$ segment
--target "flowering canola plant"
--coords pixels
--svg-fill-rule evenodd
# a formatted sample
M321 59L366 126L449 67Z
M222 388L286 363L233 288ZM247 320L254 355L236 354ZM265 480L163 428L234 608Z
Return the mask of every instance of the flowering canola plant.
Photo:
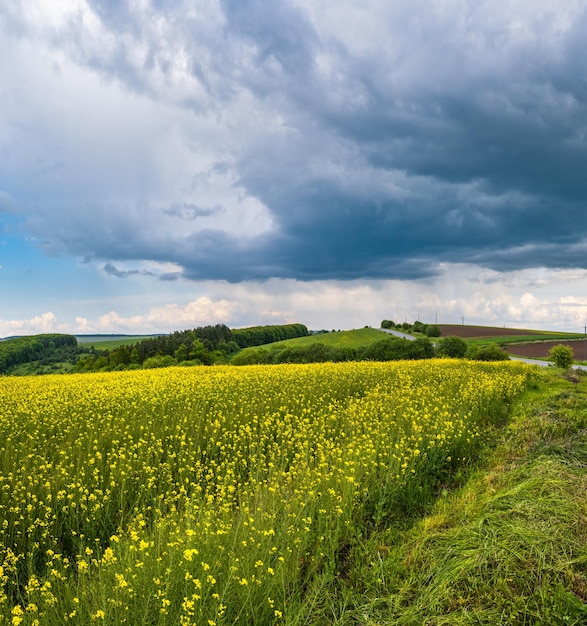
M358 363L234 367L201 367L62 376L0 378L0 619L7 624L182 624L283 623L312 581L327 570L336 573L341 543L352 536L363 518L376 523L393 514L394 506L422 475L456 465L472 453L483 425L504 415L510 402L525 388L531 368L519 363L477 363L435 360L418 362Z

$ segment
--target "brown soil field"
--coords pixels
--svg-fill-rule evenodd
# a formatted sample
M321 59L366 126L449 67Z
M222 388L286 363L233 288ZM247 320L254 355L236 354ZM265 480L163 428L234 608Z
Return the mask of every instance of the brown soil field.
M488 337L515 336L530 335L534 334L538 335L543 334L539 331L535 331L523 329L518 329L480 326L451 324L439 324L442 336L446 336L451 335L467 339Z
M583 360L587 359L587 344L584 339L574 341L550 341L533 343L515 344L503 346L511 355L533 358L543 358L548 356L550 349L556 345L564 345L568 346L572 349L576 360Z

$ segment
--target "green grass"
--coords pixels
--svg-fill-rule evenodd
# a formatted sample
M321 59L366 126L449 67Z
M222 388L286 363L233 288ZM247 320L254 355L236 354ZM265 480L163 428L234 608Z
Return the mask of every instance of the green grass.
M496 343L502 345L533 342L554 341L564 341L585 339L585 335L568 333L551 333L545 332L541 335L534 334L530 335L509 336L483 337L481 338L465 339L468 343L476 345L491 344Z
M313 619L307 623L414 625L581 625L587 623L587 429L587 377L575 373L566 376L544 370L540 372L541 383L520 402L509 425L487 440L487 447L477 469L453 492L447 485L427 516L415 520L407 530L398 524L372 532L350 550L344 576L321 593L327 598L319 607L324 619Z
M282 347L305 346L315 343L320 343L338 348L347 347L355 348L367 345L385 339L388 335L378 330L371 328L364 328L352 330L331 332L284 340L265 345L269 348L277 347L282 348Z
M253 347L245 348L241 350L231 357L257 351L260 348L271 350L276 349L282 349L288 347L306 347L310 345L318 343L337 348L359 348L382 340L390 336L381 331L371 328L364 328L352 330L330 332L289 339Z

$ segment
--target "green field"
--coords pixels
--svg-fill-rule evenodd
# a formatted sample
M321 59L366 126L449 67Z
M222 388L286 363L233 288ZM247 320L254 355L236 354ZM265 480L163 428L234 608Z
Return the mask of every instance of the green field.
M268 350L290 347L305 347L316 343L320 343L337 348L357 348L371 344L382 340L389 336L381 331L371 328L365 328L352 330L327 332L275 342L261 346L242 349L238 354L242 354L248 351L256 351L261 347Z
M533 368L519 363L472 363L446 359L411 362L179 368L65 376L0 378L0 580L0 620L14 626L103 623L140 625L380 623L385 616L365 603L371 602L366 583L377 584L378 593L397 593L396 585L383 585L377 562L403 542L402 534L427 512L438 497L463 482L507 418L510 405L536 377ZM367 558L363 550L376 538L395 537L383 544ZM366 562L372 562L371 580L362 574Z
M539 335L537 331L532 334L515 336L509 336L507 335L491 337L473 338L466 338L467 343L480 345L493 343L503 345L522 343L549 341L559 341L578 340L585 339L585 334L569 333L554 333L545 331L540 333Z
M342 331L337 331L317 334L266 344L270 347L305 346L314 343L321 343L338 348L345 347L355 348L379 341L387 337L388 335L378 330L371 328L358 329Z

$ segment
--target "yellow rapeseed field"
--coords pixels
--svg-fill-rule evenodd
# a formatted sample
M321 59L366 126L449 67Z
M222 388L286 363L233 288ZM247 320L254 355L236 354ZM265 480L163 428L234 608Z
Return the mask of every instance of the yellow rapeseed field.
M285 623L299 596L309 590L316 575L339 568L341 542L360 531L356 525L385 521L408 491L417 492L419 476L459 465L473 452L482 425L503 417L510 401L524 389L531 369L518 363L476 363L438 360L414 362L182 368L85 375L0 378L0 620L7 624L182 624Z

